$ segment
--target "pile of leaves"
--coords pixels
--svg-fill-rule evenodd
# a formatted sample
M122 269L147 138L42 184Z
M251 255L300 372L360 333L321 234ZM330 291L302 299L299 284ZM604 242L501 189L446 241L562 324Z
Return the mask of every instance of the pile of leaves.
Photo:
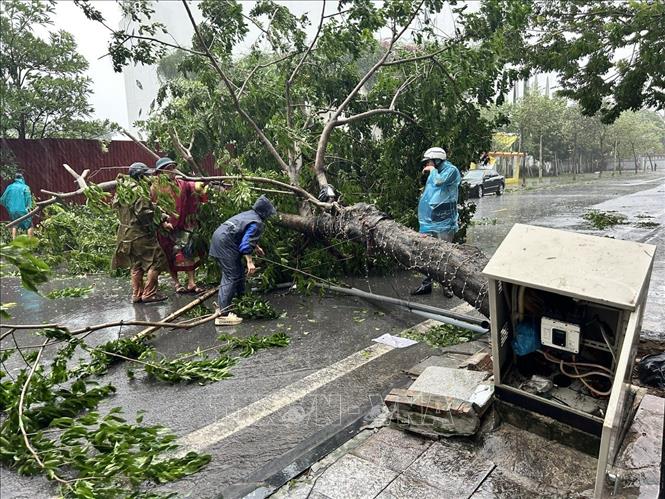
M248 293L234 299L232 303L233 309L238 316L249 319L273 319L278 318L280 314L274 308L269 302L251 293Z
M651 229L659 227L660 225L659 223L651 220L640 220L634 225L639 228Z
M132 424L123 418L121 408L114 408L103 415L97 411L100 402L114 393L116 388L109 384L103 385L88 379L85 369L68 370L67 366L80 342L73 338L57 353L48 370L39 360L36 351L26 357L26 361L34 367L22 369L15 379L9 379L6 372L0 370L0 394L2 418L0 444L0 462L15 469L22 474L42 473L60 484L60 493L66 497L91 498L136 496L145 482L161 483L175 480L198 471L210 461L210 456L189 452L184 457L174 458L166 456L177 449L174 435L161 425L143 426L140 414ZM3 352L0 358L4 364L12 354L12 350ZM51 338L62 337L62 333L45 332Z
M44 209L44 216L35 233L40 242L38 253L49 266L71 275L77 275L89 273L109 272L111 259L115 246L118 221L116 215L109 206L105 205L95 209L88 205L77 205L73 204L65 206L54 204Z
M38 244L37 240L28 236L22 235L8 243L4 243L0 244L0 278L15 273L19 274L23 285L26 289L37 292L37 286L47 281L50 274L50 269L47 264L33 254ZM9 318L8 310L15 304L0 302L0 318Z
M436 347L445 347L473 340L473 332L463 328L448 324L441 324L429 328L426 332L421 332L413 330L408 330L401 335L403 337L426 343L431 346Z
M582 215L582 218L586 220L595 228L601 230L620 224L624 224L626 219L625 216L616 212L612 211L605 212L596 210L592 210Z
M121 408L113 408L104 416L97 411L100 402L114 393L115 389L111 384L102 385L89 378L105 374L111 366L123 360L134 361L143 368L148 379L170 383L187 382L208 383L231 377L230 369L242 357L247 357L262 349L288 346L289 336L280 332L269 336L241 338L225 335L220 336L221 345L168 359L144 341L128 338L111 341L96 347L91 347L64 329L43 329L39 334L54 342L64 342L48 369L40 363L36 352L25 355L26 367L12 380L6 372L0 369L0 410L2 414L0 462L12 467L22 474L44 473L47 477L60 482L62 494L67 497L124 497L137 495L146 482L161 483L175 480L198 471L209 462L210 456L191 452L180 458L166 457L176 451L175 437L162 426L142 426L141 414L133 424L123 418ZM79 348L89 355L69 369ZM6 350L0 357L2 365L12 356L14 350ZM19 420L30 440L28 448ZM128 376L134 377L134 370L128 369ZM214 349L217 355L207 354Z
M50 299L69 298L84 297L88 295L92 290L94 286L90 286L78 287L67 287L50 291L45 296Z

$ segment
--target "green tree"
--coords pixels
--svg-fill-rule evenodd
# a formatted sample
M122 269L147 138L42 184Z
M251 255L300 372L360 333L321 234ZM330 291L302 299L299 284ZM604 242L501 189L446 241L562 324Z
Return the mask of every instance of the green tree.
M625 110L638 110L643 107L662 109L665 105L665 21L665 3L661 0L634 0L618 2L613 0L550 0L533 3L532 26L528 33L529 43L523 46L522 65L537 70L558 72L562 95L578 101L585 116L600 112L604 123L612 123Z
M86 120L93 110L88 101L91 80L84 74L89 64L76 50L76 45L72 35L65 31L49 31L45 39L36 33L50 28L55 2L38 0L6 0L0 3L0 132L3 137L32 138L61 137L84 138L96 138L109 132L110 126L108 121L102 122Z
M636 174L640 167L640 157L663 153L665 149L663 143L665 139L665 121L653 111L642 110L638 112L623 112L610 129L617 145L617 154L622 158L632 158Z

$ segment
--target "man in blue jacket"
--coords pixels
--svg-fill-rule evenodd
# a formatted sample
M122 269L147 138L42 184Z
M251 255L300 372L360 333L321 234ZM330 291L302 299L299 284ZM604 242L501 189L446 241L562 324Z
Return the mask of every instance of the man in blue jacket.
M448 161L446 151L439 147L432 147L425 152L421 161L423 168L423 174L428 174L425 187L419 201L418 212L420 231L422 236L432 236L447 242L452 243L455 234L459 228L457 207L458 199L458 192L461 181L461 176L458 168ZM429 294L432 290L432 280L430 276L426 276L421 285L410 294L415 295ZM452 290L448 286L444 286L444 293L448 298L453 296Z
M255 252L262 257L264 253L258 242L264 230L266 220L277 212L268 198L262 194L254 204L252 209L238 214L232 217L219 226L213 234L209 252L210 256L216 259L222 270L222 276L220 284L218 304L222 315L215 320L215 324L220 326L229 325L235 325L241 323L242 319L228 310L234 297L243 293L245 289L245 273L242 263L242 256L246 259L247 276L254 275L256 268L251 254Z
M16 173L14 182L8 186L0 198L0 202L7 210L12 221L13 221L27 214L32 207L32 198L30 188L25 182L23 175L20 173ZM12 227L12 239L16 238L18 228L26 230L29 236L33 236L32 218L30 217L23 220L16 226Z

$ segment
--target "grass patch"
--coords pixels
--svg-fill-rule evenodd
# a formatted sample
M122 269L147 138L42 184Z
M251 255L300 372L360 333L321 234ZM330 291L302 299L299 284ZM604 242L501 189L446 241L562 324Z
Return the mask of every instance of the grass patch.
M596 210L592 210L582 215L582 218L589 222L594 228L601 230L617 225L626 223L626 217L619 213L613 211L605 212Z
M483 218L476 220L471 220L470 225L474 226L489 225L496 225L499 219L495 218L483 217Z
M413 330L408 330L401 335L403 337L426 343L431 346L436 347L445 347L467 342L473 339L473 332L469 330L448 324L441 324L429 328L426 332L421 332Z

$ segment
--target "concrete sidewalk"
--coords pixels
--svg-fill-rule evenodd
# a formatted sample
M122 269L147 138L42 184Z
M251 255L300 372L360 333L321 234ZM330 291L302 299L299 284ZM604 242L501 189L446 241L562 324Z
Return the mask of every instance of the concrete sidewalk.
M387 410L374 423L344 445L317 463L297 479L286 484L273 496L281 498L339 499L354 498L475 498L592 497L597 464L595 457L499 421L497 414L491 410L485 418L481 430L475 437L460 437L431 440L390 427ZM529 223L592 234L654 244L657 248L643 323L642 338L663 342L665 336L665 183L654 187L599 203L589 208L601 211L615 211L626 215L629 223L600 231L591 229L581 218L566 214L541 218ZM657 497L662 464L663 422L665 418L665 399L646 394L640 405L617 458L613 471L618 478L616 493L618 497ZM637 222L646 219L654 223L648 227L639 227Z
M302 476L286 484L272 497L295 499L375 499L505 498L516 499L578 497L593 497L597 461L595 457L501 421L496 412L492 411L487 415L479 433L473 437L455 437L432 440L389 426L387 411L358 435L314 465ZM613 470L618 479L616 497L654 498L658 496L662 459L663 423L665 416L665 399L646 394L624 441Z

